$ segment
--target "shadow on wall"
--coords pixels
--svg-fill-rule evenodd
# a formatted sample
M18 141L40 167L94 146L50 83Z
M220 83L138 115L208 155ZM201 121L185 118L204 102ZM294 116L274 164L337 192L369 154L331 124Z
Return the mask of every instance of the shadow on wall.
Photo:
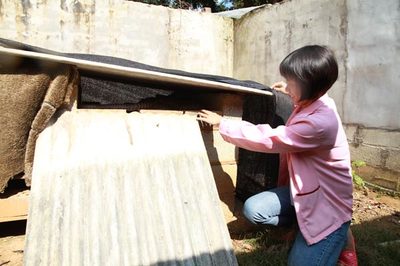
M263 226L251 224L242 214L243 201L236 196L236 184L234 184L232 174L236 175L237 171L230 174L224 171L216 149L214 139L214 135L209 133L213 131L213 127L206 125L202 125L200 124L203 140L207 144L205 145L208 157L213 159L217 162L211 162L214 177L217 187L220 200L227 206L230 213L224 213L227 224L230 234L240 234L248 232L252 232L261 230ZM238 148L235 146L235 157L238 158ZM227 217L227 215L232 215L231 217Z
M203 139L207 153L208 158L215 158L215 162L210 162L212 167L213 172L215 181L217 184L218 193L220 198L228 207L231 213L235 212L234 211L234 201L235 185L230 175L223 170L221 163L222 163L219 158L217 150L215 146L214 138L213 133L213 127L208 125L199 123ZM227 193L232 192L232 197L223 197L225 196L221 195ZM222 187L218 186L218 184L223 184L223 192L221 191ZM228 199L232 198L232 200Z

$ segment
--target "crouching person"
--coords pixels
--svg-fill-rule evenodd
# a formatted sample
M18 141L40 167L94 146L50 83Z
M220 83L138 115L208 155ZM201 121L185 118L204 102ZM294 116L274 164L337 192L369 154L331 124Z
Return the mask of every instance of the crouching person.
M290 53L280 64L280 73L287 80L273 85L275 89L283 91L291 96L295 107L285 126L271 127L267 124L255 125L245 121L237 121L226 119L215 113L205 110L198 113L198 120L219 126L219 130L224 140L237 146L251 151L280 154L280 172L277 188L254 195L245 202L243 211L246 218L256 224L287 225L296 220L299 229L289 254L288 265L337 265L340 256L340 263L347 265L357 265L355 250L342 252L352 239L350 227L352 212L352 184L350 154L346 136L334 102L326 93L338 78L338 66L333 52L325 46L312 45L303 47Z

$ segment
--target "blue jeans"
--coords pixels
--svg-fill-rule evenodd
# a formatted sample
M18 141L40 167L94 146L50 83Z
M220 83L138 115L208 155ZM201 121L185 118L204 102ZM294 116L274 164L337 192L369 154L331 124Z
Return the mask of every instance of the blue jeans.
M289 225L296 222L295 210L291 204L289 187L280 187L264 192L260 193L247 199L244 205L243 212L246 218L251 222L255 224L266 224L278 226L284 225ZM294 265L298 266L309 265L336 265L338 259L341 251L344 247L347 241L347 233L350 223L348 222L343 224L340 228L335 231L322 240L312 245L308 245L305 240L300 231L298 231L296 238L289 254L288 265Z

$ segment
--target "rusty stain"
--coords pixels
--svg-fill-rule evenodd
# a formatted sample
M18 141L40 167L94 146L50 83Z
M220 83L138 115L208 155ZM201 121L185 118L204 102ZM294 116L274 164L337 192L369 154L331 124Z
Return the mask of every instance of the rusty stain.
M80 16L81 13L84 13L84 8L83 8L81 3L78 1L74 1L73 7L74 19L76 24L79 24L80 22L81 17Z
M3 16L3 7L2 0L0 0L0 22L2 20Z
M272 56L273 52L271 48L272 46L271 42L272 38L272 30L271 32L270 30L265 32L264 41L264 58L265 62L268 62L268 59L273 57ZM269 64L265 64L264 76L264 80L266 75L269 72L268 67L269 69Z
M30 1L28 0L21 0L23 15L24 16L20 16L20 20L22 21L25 26L26 30L28 28L29 20L29 9L32 7Z
M95 14L96 8L96 1L92 1L91 5L90 6L90 13L91 15Z
M293 26L293 21L289 20L290 21L285 21L285 32L286 38L285 36L286 41L288 44L288 51L290 52L292 49L292 34Z
M19 39L25 39L26 36L25 36L28 31L29 25L29 9L31 8L31 4L29 0L20 0L22 1L14 2L16 13L15 19L16 31Z
M380 163L381 167L385 168L386 167L387 159L389 158L390 154L390 152L388 150L384 149L383 148L380 152L380 156L381 158Z
M41 1L37 1L36 4L36 8L39 8L41 6L39 5L43 5L46 6L47 4L47 0L43 0Z
M60 8L65 11L68 11L68 6L67 8L66 0L60 0Z
M347 34L347 25L348 23L347 18L348 16L346 8L343 14L342 14L340 19L341 19L339 28L340 30L340 32L342 36L346 36Z
M64 20L60 19L59 21L60 29L60 34L61 40L64 40L64 27L65 23Z

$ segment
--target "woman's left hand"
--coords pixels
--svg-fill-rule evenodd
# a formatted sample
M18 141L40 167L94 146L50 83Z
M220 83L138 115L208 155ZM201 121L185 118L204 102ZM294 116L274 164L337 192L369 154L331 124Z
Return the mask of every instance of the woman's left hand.
M222 118L222 116L221 116L216 113L206 110L201 110L197 115L197 120L205 122L211 125L217 126L219 125Z

